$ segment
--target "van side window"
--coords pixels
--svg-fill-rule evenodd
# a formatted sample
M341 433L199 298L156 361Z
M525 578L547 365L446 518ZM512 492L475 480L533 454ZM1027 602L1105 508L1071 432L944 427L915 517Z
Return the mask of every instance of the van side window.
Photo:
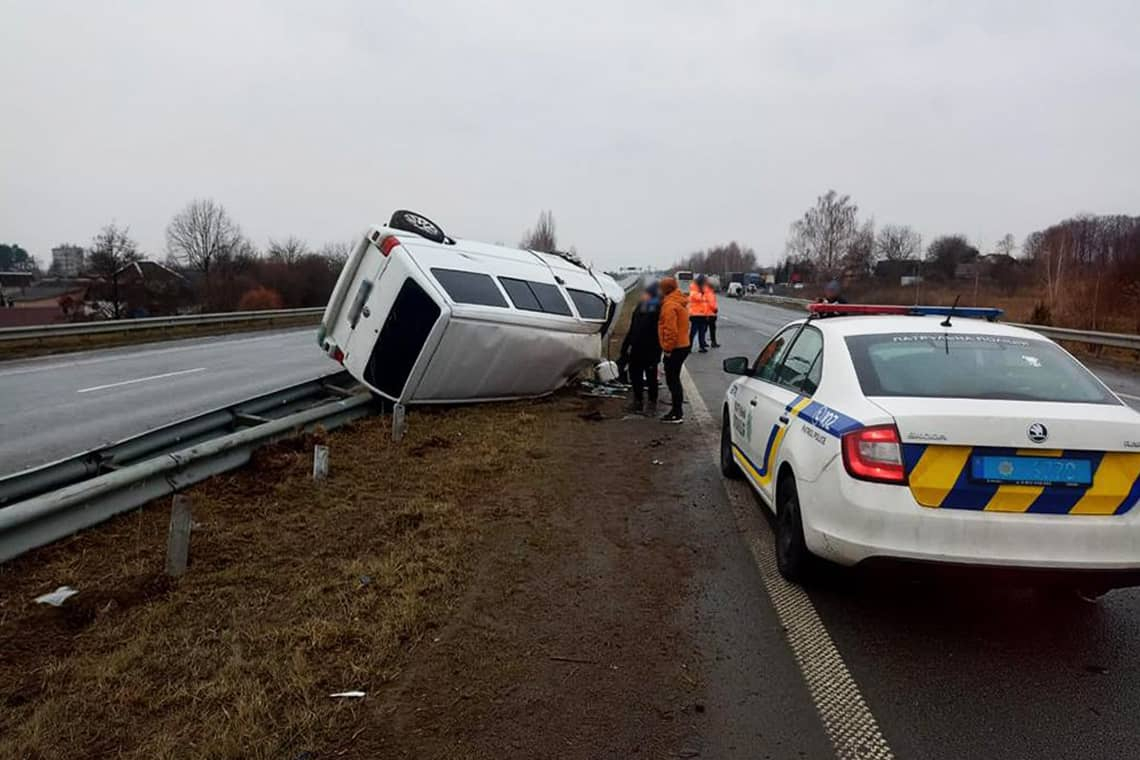
M433 268L431 272L454 301L458 303L492 306L506 308L507 304L491 276L480 273L437 268Z
M572 316L569 306L557 287L553 285L512 278L500 277L500 281L516 307L521 310L536 311L566 316Z
M593 293L568 288L567 291L582 319L593 320L606 320L606 302L600 297Z

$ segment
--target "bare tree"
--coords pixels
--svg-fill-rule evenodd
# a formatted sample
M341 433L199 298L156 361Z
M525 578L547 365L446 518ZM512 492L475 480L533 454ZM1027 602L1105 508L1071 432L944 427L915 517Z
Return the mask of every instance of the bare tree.
M911 227L903 225L884 225L880 230L875 243L875 255L890 261L901 261L917 259L920 255L922 242L921 235Z
M531 230L527 230L520 244L521 248L537 251L550 252L557 252L557 246L555 226L555 222L552 211L547 210L540 213L536 226Z
M326 242L317 253L328 260L331 267L338 271L344 267L353 250L355 244L343 241Z
M270 258L282 261L289 264L294 264L312 253L306 243L298 237L292 235L281 241L270 239L266 253Z
M995 253L1007 256L1012 256L1016 246L1014 235L1008 233L995 243Z
M203 273L208 296L210 275L214 264L220 258L234 255L244 239L239 225L232 220L222 205L211 199L197 199L192 201L172 219L166 230L167 252L183 266Z
M817 274L827 277L837 276L843 257L847 252L857 231L857 208L848 195L839 196L834 190L829 190L825 195L818 197L815 206L808 210L801 219L791 225L787 251L792 258L807 260L814 264Z
M854 234L843 257L843 270L845 275L861 279L870 276L874 263L874 253L876 240L873 220L867 220Z
M108 288L107 294L112 305L112 317L118 319L121 314L122 301L119 296L118 279L123 269L132 264L145 258L138 248L137 244L129 235L129 227L121 227L112 222L104 227L93 239L87 262L87 270L103 281Z

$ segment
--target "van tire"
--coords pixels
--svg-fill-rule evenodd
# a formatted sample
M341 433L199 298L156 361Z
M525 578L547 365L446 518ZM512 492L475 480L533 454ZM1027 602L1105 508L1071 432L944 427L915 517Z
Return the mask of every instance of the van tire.
M388 226L395 229L416 234L433 242L443 244L449 240L439 226L421 214L406 210L396 210L391 217Z

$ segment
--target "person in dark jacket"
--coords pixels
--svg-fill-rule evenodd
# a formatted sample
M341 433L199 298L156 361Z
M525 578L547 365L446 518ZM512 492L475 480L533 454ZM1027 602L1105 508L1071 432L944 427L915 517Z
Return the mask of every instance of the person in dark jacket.
M648 396L650 414L655 413L658 395L658 386L657 366L661 359L661 350L658 338L658 322L660 307L658 284L654 282L648 285L642 295L638 305L633 312L629 328L622 345L621 356L628 364L628 371L633 389L632 411L639 414L644 412L644 396Z

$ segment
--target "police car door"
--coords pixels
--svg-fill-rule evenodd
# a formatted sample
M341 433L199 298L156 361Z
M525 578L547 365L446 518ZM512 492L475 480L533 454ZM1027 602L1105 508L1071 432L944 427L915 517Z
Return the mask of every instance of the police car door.
M740 463L750 480L760 488L767 475L764 463L765 447L772 421L766 411L770 405L762 399L767 392L766 383L761 381L762 377L773 372L781 363L800 327L796 324L781 331L765 345L752 365L748 378L737 384L731 411L735 439L746 460Z
M806 325L795 325L782 332L774 340L784 339L787 346L780 346L764 364L755 368L750 384L754 387L757 401L752 428L752 447L756 454L756 473L753 477L768 503L774 505L776 468L780 451L795 415L808 403L818 381L822 348L822 336L816 328Z

